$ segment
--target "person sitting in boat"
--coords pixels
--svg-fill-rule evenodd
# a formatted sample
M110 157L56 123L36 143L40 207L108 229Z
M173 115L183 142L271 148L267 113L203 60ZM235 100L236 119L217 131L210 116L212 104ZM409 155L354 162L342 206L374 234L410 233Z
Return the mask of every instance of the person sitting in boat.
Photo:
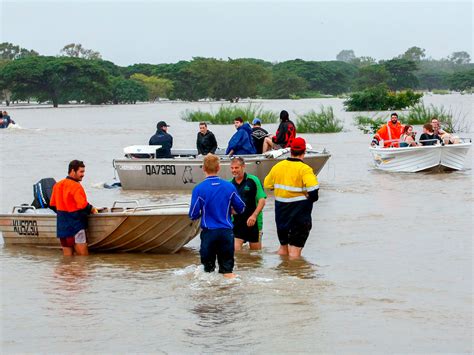
M252 122L252 136L253 142L255 146L257 154L262 154L263 152L263 147L265 138L269 135L267 131L261 127L261 119L259 118L255 118Z
M290 148L291 144L296 137L296 127L294 123L289 119L289 115L286 110L282 110L280 114L280 124L276 132L276 135L271 138L269 137L265 138L263 149L263 153L273 149Z
M226 152L227 155L237 155L256 154L256 149L253 142L252 137L252 130L249 123L244 123L242 117L238 117L234 119L234 125L237 131L231 138L228 145Z
M402 147L417 146L417 144L415 141L416 132L413 131L413 127L410 125L405 125L403 129L403 133L400 138L400 141L399 146Z
M210 153L214 154L217 148L217 142L215 136L207 127L207 122L199 122L199 131L197 134L197 139L196 143L198 154L202 155L206 155Z
M423 132L420 137L420 144L424 146L436 145L441 143L442 141L440 137L434 133L433 126L429 123L428 123L423 126Z
M161 147L156 150L155 158L168 158L172 157L171 153L171 149L173 145L173 137L167 133L168 126L165 121L160 121L157 125L157 130L155 134L151 137L149 141L149 145L161 145Z
M15 124L15 121L12 120L8 114L7 111L3 111L2 113L0 110L0 129L3 128L9 128L7 127L11 124Z
M397 147L399 146L398 142L403 132L403 125L399 122L398 118L398 114L395 112L391 114L391 119L376 132L371 143L372 146L379 145L380 140L384 140L384 148L391 147Z
M444 143L445 144L456 144L460 142L458 137L454 136L447 132L442 129L439 121L437 117L433 117L431 120L431 123L433 127L434 134L440 137Z

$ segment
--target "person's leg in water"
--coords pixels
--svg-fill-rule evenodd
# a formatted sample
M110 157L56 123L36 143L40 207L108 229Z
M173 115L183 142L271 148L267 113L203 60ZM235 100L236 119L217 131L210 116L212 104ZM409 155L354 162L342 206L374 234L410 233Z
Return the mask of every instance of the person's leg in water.
M201 241L200 252L201 262L204 267L204 271L209 273L215 271L216 251L216 241L213 235L215 231L202 229L200 237Z
M234 238L232 230L228 229L221 229L221 234L219 237L219 242L217 250L217 258L219 266L219 273L222 273L225 278L234 278L237 276L233 273L234 263Z

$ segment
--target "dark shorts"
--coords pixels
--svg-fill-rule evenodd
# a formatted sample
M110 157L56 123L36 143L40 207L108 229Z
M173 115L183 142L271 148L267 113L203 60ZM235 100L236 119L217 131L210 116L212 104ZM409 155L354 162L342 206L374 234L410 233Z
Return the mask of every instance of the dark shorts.
M297 225L293 226L289 229L277 229L278 237L281 245L289 245L297 247L303 248L309 235L310 231L312 227L312 222L307 222L305 223L300 223Z
M260 231L259 233L257 222L256 222L254 226L250 227L247 226L246 221L240 221L238 222L234 220L234 226L233 231L235 239L236 238L244 240L244 242L255 243L261 242L260 241Z
M60 241L62 247L66 247L73 248L75 244L82 244L87 242L86 237L85 230L82 229L73 236L70 237L60 238L59 237Z
M201 262L203 264L205 272L214 272L216 265L216 257L219 267L219 273L232 273L234 265L234 237L231 229L202 229L200 236L201 244L200 250Z

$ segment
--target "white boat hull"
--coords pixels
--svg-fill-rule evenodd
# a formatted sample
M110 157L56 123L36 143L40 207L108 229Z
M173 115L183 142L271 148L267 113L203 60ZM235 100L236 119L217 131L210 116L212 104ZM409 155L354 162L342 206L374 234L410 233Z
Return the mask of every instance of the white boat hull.
M114 166L118 174L123 189L130 190L191 190L200 182L205 178L202 168L203 157L199 156L185 155L172 158L156 159L127 158L114 160ZM289 152L277 158L268 158L263 155L248 155L244 156L246 164L246 171L251 174L258 176L262 181L276 163L288 157ZM313 168L315 175L319 173L331 155L325 152L321 153L308 151L305 157L304 161ZM221 168L218 175L225 179L231 179L230 163L231 159L227 156L223 155L221 158Z
M463 170L466 155L471 146L471 143L460 143L462 144L424 146L397 148L392 148L370 147L369 149L373 156L375 168L385 171L398 172L416 172L433 169L450 170Z

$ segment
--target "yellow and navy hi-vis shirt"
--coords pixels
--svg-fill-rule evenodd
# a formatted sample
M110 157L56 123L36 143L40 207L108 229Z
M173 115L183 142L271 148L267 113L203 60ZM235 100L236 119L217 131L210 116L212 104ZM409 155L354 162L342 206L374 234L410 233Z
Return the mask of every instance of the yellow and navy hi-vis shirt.
M311 167L304 163L302 160L294 158L287 158L289 159L277 163L271 170L264 180L264 187L268 189L274 189L275 200L281 202L294 202L307 200L308 193L319 189L318 180Z

